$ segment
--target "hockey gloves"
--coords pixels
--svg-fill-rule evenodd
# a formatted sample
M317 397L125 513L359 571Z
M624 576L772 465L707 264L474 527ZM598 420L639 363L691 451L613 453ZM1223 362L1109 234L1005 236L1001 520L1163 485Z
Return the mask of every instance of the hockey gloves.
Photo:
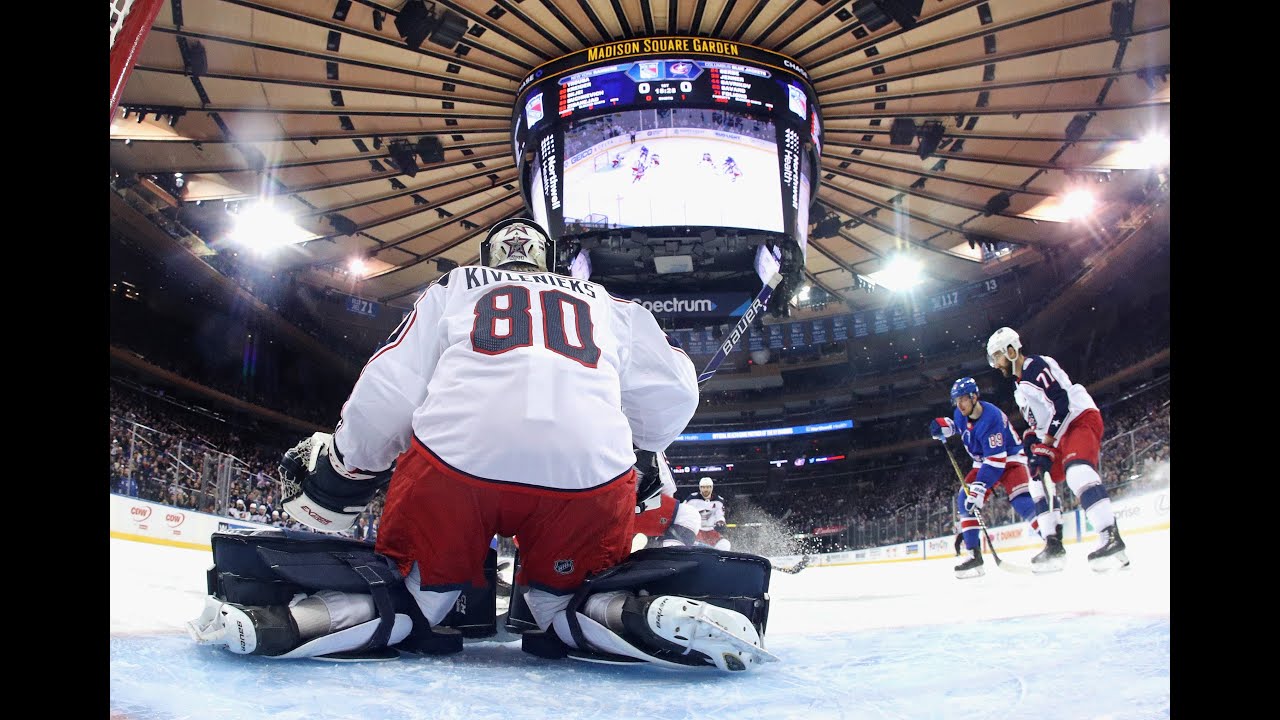
M981 510L985 501L987 490L985 484L975 481L968 484L965 489L966 495L964 502L964 506L966 513L970 516L976 516L975 510Z
M945 442L949 438L955 433L955 428L953 420L943 417L933 419L930 424L930 434L934 439Z
M1051 446L1041 443L1036 443L1031 445L1028 454L1028 468L1032 477L1038 477L1049 470L1055 462L1057 457L1056 450Z
M635 449L637 478L636 485L636 512L639 513L658 506L663 485L659 468L660 460L657 453L640 449Z
M290 516L312 529L322 532L335 533L347 530L371 501L375 493L389 482L392 468L377 472L347 470L333 441L333 435L326 433L315 433L286 452L279 466L279 472L283 485L283 506Z

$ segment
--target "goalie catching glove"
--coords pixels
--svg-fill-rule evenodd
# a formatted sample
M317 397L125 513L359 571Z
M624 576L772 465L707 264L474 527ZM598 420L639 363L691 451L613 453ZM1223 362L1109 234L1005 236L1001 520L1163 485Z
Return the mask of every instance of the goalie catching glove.
M376 492L389 482L393 467L377 472L347 469L335 444L332 433L315 433L286 452L279 466L279 473L283 486L283 506L289 515L308 527L321 532L335 533L347 530L371 501Z

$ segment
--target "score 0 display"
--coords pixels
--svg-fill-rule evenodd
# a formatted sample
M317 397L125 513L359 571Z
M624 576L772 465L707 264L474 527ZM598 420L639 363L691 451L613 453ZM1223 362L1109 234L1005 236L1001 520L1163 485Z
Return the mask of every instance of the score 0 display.
M568 118L579 112L606 108L668 102L678 104L754 106L768 110L774 109L777 89L765 84L774 77L768 69L733 63L687 59L647 60L606 66L564 77L559 80L557 115L562 118Z

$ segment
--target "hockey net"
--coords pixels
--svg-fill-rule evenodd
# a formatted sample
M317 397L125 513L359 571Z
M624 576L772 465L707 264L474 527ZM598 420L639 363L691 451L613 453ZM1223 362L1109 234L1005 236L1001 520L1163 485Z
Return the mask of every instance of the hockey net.
M595 171L598 172L608 170L612 167L613 157L606 151L596 155L593 160L593 166Z
M110 96L110 117L113 119L126 82L132 69L136 63L143 42L164 0L110 0Z

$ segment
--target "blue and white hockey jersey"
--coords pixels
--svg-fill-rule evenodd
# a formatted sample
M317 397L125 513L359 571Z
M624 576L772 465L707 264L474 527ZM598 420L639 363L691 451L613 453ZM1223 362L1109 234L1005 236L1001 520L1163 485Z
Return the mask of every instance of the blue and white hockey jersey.
M973 467L978 469L977 481L989 488L993 487L1000 478L1006 468L1007 463L1027 463L1020 439L1015 434L1007 417L1000 408L988 402L978 400L983 412L977 421L970 420L957 407L953 413L953 421L965 447L973 460Z
M1048 436L1053 436L1055 446L1074 419L1087 409L1097 409L1097 405L1084 387L1079 384L1074 384L1053 358L1041 355L1028 355L1025 359L1021 376L1015 384L1015 400L1028 423L1042 441Z

